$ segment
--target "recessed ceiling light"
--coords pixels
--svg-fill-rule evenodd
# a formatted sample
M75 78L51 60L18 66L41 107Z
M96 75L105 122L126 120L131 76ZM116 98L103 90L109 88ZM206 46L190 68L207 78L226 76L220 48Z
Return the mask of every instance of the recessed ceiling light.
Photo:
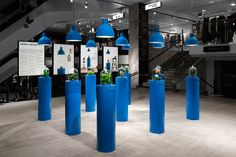
M185 21L188 22L187 18Z
M233 6L236 6L236 3L232 3L229 5Z
M156 12L153 12L154 15L156 15Z
M172 22L171 26L175 25L173 24Z
M203 9L202 12L205 12L207 10Z
M214 4L215 2L215 0L210 0L209 3L210 4Z

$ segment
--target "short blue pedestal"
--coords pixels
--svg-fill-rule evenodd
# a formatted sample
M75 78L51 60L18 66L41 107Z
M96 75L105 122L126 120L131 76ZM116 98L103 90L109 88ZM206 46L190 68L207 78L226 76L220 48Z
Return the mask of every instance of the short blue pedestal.
M81 81L77 80L72 80L74 81L66 81L65 84L65 120L66 126L65 131L67 135L75 135L80 134L81 130L81 115L80 111L81 101Z
M128 90L130 91L128 91L129 105L131 105L131 74L129 73L125 73L125 76L128 77Z
M190 76L186 77L186 118L190 120L199 120L200 110L200 82L198 77L197 77Z
M116 77L116 120L119 121L123 122L128 121L128 112L129 98L128 91L129 93L128 86L128 81L129 81L127 77Z
M51 77L39 77L38 80L38 120L43 121L50 120L51 118L51 97L52 85Z
M86 103L85 110L88 112L93 112L95 111L96 101L96 75L86 75L85 80L85 91Z
M111 152L115 150L115 126L116 122L115 113L115 104L116 86L114 85L98 85L97 88L97 150L101 152Z
M150 105L150 132L159 134L164 133L165 129L165 91L165 81L163 80L153 81L155 80L150 80L149 83L149 87Z

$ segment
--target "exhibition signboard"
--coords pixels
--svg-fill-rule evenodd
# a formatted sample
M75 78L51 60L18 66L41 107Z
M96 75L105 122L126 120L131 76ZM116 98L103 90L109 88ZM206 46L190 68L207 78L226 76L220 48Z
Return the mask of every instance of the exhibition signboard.
M117 72L118 70L118 63L119 65L118 58L118 48L116 47L104 47L103 50L103 66L104 70L105 68L110 71L113 72Z
M96 74L98 71L98 50L97 46L96 48L86 48L86 46L85 45L81 45L81 52L80 61L81 73L87 73L89 69L94 71Z
M19 76L34 76L41 75L43 71L45 64L45 59L44 46L38 45L38 43L36 42L29 42L19 41L18 44L18 72Z
M75 68L74 67L74 45L60 44L54 44L54 48L53 63L53 74L56 75L64 75L68 74L72 72L71 69Z

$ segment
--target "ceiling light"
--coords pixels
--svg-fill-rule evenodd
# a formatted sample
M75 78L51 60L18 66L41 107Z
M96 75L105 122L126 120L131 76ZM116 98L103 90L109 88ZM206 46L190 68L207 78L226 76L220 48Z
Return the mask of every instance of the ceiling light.
M232 3L229 5L233 6L236 6L236 3Z
M185 45L188 46L198 46L199 45L199 41L197 39L194 35L195 34L191 33L189 38L186 40Z
M164 43L164 39L162 35L161 36L159 29L159 25L157 29L154 33L153 31L149 38L149 41L147 41L151 44L162 43Z
M175 25L173 24L172 22L171 26Z
M188 22L187 18L185 21Z
M203 9L202 12L205 12L207 10Z
M42 37L38 40L38 45L51 46L51 44L52 44L50 39L44 34L46 33L42 33Z
M96 37L99 38L114 38L115 36L115 34L113 28L110 26L107 18L103 18L103 22L102 25L99 26L96 33Z
M125 37L123 32L121 32L120 35L120 37L116 40L115 45L118 46L128 46L128 44L129 44L127 39Z
M85 6L85 9L89 8L88 7L87 3Z
M86 4L88 4L88 1L85 1Z
M87 41L86 46L87 48L92 47L96 47L96 42L92 39L94 38L89 37L91 38Z
M154 15L156 15L156 12L153 12Z
M78 42L82 41L82 38L80 34L77 30L77 26L76 25L72 25L69 33L68 34L67 32L66 41L73 42Z

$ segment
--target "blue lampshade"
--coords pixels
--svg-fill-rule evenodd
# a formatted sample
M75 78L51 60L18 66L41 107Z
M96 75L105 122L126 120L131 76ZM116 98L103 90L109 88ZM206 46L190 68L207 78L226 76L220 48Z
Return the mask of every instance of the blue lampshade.
M152 44L152 47L158 49L164 48L164 43L155 43L157 44Z
M195 34L191 33L189 38L186 40L185 45L188 46L198 46L199 45L199 41L197 39L194 35Z
M87 41L86 45L87 49L89 47L95 47L96 49L96 44L94 40L91 38Z
M108 20L107 18L103 18L103 24L99 26L96 32L96 37L99 38L114 38L115 36L115 34L113 28L109 25Z
M162 35L161 35L159 31L155 31L154 33L153 31L149 38L149 43L152 44L164 43L164 39Z
M128 46L128 44L129 44L127 39L124 37L124 33L122 33L124 32L120 33L120 37L116 40L115 45L118 46Z
M131 49L131 45L129 44L125 46L122 46L122 50L127 50Z
M78 42L82 41L82 38L80 34L77 30L77 26L76 25L72 25L69 33L67 33L66 37L66 41L73 42Z
M46 33L42 33L42 37L38 40L38 45L51 46L52 45L51 40L44 34Z

